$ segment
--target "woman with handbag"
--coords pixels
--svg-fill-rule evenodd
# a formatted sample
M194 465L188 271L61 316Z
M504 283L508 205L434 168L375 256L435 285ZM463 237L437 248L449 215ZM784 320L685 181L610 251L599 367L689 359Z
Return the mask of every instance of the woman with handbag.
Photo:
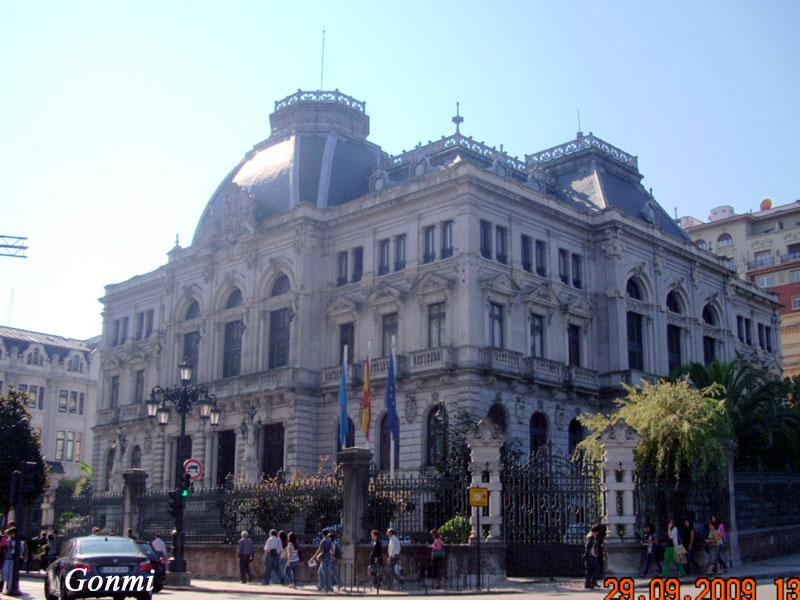
M720 535L714 517L710 517L708 524L708 535L706 539L706 544L709 554L709 560L707 574L718 573L719 564Z
M433 529L430 533L432 537L431 552L431 577L434 581L433 585L434 589L442 589L442 566L446 558L445 546L437 529Z
M667 535L668 535L664 558L664 565L662 571L662 577L667 578L671 565L675 563L679 577L685 577L685 572L682 564L676 560L676 548L680 546L683 551L682 553L685 558L685 549L681 546L678 528L677 528L673 519L669 519L667 527Z
M287 544L286 548L287 554L287 562L286 573L293 588L297 588L297 586L301 557L299 547L296 536L294 532L290 532L287 537Z

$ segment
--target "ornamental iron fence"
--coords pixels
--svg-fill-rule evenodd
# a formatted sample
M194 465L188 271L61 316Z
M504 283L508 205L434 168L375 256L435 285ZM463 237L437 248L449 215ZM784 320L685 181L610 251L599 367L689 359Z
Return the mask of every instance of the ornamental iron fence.
M778 527L800 524L800 472L743 471L734 473L734 483L736 506L737 526L740 531L754 529Z
M57 526L63 533L65 537L89 535L94 527L98 527L105 531L117 534L122 534L123 511L123 495L118 493L104 492L88 495L74 496L66 506L56 506L55 522Z

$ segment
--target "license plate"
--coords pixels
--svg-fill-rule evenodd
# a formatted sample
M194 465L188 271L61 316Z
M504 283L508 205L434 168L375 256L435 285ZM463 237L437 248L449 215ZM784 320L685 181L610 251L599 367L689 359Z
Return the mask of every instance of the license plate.
M100 567L100 572L103 574L120 574L122 573L127 574L129 571L129 567L125 566L110 566L106 567Z

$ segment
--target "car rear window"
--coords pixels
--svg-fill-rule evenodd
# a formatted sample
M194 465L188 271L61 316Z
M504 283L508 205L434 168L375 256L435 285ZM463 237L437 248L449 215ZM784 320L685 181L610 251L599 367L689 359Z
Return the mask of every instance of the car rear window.
M77 553L81 554L124 555L135 555L139 554L139 550L132 540L118 539L110 539L99 537L95 538L90 538L79 540Z
M136 543L137 547L145 554L151 559L156 560L159 558L157 553L152 547L149 543Z

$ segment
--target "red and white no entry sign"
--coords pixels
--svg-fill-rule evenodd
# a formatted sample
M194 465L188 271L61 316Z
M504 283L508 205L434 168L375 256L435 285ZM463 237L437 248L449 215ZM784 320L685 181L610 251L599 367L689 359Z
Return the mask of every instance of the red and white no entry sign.
M191 458L184 461L183 466L184 473L188 474L191 480L195 481L199 479L203 476L204 472L204 466L202 462L193 458Z

